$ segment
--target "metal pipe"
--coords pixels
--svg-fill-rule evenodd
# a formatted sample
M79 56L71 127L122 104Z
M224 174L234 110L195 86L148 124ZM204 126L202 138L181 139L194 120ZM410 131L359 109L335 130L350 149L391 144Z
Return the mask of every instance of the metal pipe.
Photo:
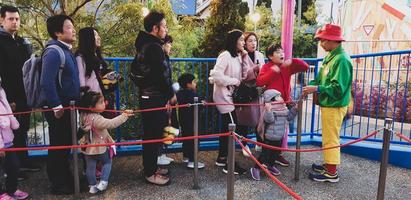
M226 137L228 137L228 153L227 168L228 172L227 177L227 200L233 200L234 198L234 171L235 155L234 157L235 151L235 146L233 138L233 135L235 131L236 126L233 122L228 125L229 131L231 134L231 135Z
M198 178L198 138L195 138L194 141L194 180L194 184L193 188L195 189L199 189ZM198 110L199 112L198 103L198 97L194 97L194 136L198 136Z
M377 200L382 200L384 199L385 187L387 171L389 152L390 140L392 132L392 124L393 120L389 118L386 118L383 138L382 155L381 159L380 170L378 186Z
M73 171L75 191L75 196L78 196L80 193L79 170L78 167L79 167L78 160L77 148L72 148L73 160ZM77 144L77 128L76 111L74 107L75 105L75 101L70 101L70 114L71 124L72 140L72 144L75 145Z

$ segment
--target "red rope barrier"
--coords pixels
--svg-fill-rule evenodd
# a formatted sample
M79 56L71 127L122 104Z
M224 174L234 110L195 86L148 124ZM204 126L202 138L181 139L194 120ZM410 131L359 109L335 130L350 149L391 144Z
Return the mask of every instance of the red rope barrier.
M335 148L344 147L348 146L352 144L357 143L364 140L377 134L379 130L375 131L374 131L369 134L365 136L341 145L336 146L328 147L313 149L292 149L277 147L268 145L263 143L257 142L247 138L244 137L240 138L244 141L252 143L272 150L277 150L291 152L315 152L327 150Z
M225 136L229 136L231 134L229 133L220 133L216 134L213 134L196 136L192 136L182 137L171 139L170 138L164 139L160 139L146 140L140 141L122 142L112 143L98 144L76 145L59 146L37 147L14 148L6 148L0 149L0 151L17 151L38 150L58 150L69 149L78 148L93 147L110 146L114 145L119 146L124 146L141 144L154 143L161 143L165 141L180 141L187 140L208 138Z
M402 139L410 143L411 143L411 139L402 134L398 132L395 132L396 135Z
M289 194L295 199L302 200L302 198L283 183L280 181L273 175L253 156L251 152L248 151L242 143L237 137L236 135L232 135L236 141L242 148L244 150L245 150L250 157L270 178L273 181L284 190Z
M222 105L226 105L243 106L263 106L266 104L252 103L219 103L207 102L203 104L206 106L211 106ZM273 102L270 104L281 104L285 103L298 102L296 101L285 101L283 102Z

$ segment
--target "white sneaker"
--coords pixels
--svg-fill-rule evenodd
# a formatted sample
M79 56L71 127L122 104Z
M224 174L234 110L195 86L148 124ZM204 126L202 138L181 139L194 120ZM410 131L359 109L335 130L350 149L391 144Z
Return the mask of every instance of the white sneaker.
M250 156L245 149L242 149L242 152L243 156L247 157L251 157ZM248 145L245 145L245 147L248 151L249 152L251 153L251 151Z
M98 185L97 184L97 189L101 191L103 191L107 189L108 183L107 181L100 181Z
M262 151L262 147L258 145L255 145L255 151L260 152Z
M189 159L185 157L183 157L182 162L184 163L188 163L189 161Z
M88 186L90 187L89 193L94 194L96 194L99 190L97 187L97 185L92 185Z
M165 159L169 160L170 162L174 162L174 159L170 157L167 157L166 154L162 154L162 157Z
M168 159L167 159L163 156L158 156L157 163L159 165L168 165L172 162Z
M191 169L194 169L194 162L188 162L187 167ZM205 164L201 162L198 162L198 169L201 169L205 167Z

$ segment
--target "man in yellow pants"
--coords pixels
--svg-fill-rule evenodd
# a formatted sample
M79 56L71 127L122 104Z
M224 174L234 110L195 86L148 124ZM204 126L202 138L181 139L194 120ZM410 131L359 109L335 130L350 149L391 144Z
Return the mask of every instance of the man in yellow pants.
M317 93L319 106L321 111L322 133L322 147L330 147L340 145L340 136L339 138L340 129L350 101L351 95L352 76L353 72L351 58L347 55L342 47L343 38L341 28L336 25L328 24L317 31L315 38L320 39L320 45L325 51L329 52L323 60L323 64L316 78L309 83L309 86L303 87L303 96L313 92ZM315 181L324 182L339 182L339 177L336 166L340 164L340 148L335 148L323 151L324 162L322 165L312 164L312 168L315 173L310 173L309 178Z

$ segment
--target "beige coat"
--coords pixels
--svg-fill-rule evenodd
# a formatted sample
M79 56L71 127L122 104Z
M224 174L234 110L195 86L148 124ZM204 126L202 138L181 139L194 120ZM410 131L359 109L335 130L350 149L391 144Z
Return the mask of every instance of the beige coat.
M99 144L114 143L114 141L110 135L107 129L112 129L116 128L122 124L127 121L128 117L124 115L120 115L112 119L107 119L102 116L98 113L81 113L80 118L81 127L86 133L80 140L80 144ZM105 153L108 147L104 146L99 147L89 147L81 151L87 155L96 155ZM89 139L91 135L91 140Z

